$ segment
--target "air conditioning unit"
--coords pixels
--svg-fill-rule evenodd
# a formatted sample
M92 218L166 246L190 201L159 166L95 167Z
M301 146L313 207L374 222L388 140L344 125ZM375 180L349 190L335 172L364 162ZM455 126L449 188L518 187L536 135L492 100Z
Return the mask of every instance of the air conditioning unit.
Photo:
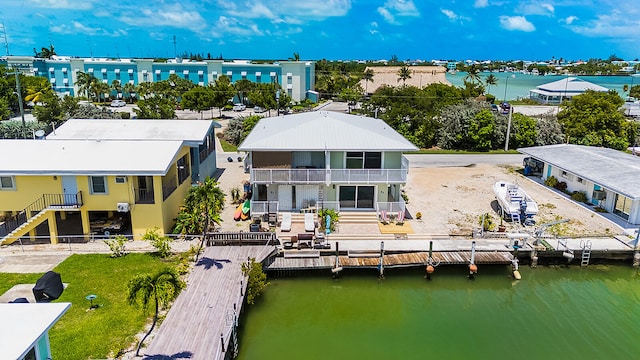
M592 199L595 200L603 200L606 198L606 194L604 190L594 190L592 194Z
M115 178L115 182L118 183L125 183L126 181L126 176L118 176L116 177Z
M129 212L130 208L130 207L129 203L117 203L117 211L120 212Z

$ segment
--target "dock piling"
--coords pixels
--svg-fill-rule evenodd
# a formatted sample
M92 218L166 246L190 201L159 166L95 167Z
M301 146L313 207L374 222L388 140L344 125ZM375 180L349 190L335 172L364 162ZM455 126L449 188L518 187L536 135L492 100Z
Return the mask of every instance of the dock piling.
M380 279L384 279L384 266L383 262L384 258L384 241L381 241L380 249L380 253L379 272L379 277Z

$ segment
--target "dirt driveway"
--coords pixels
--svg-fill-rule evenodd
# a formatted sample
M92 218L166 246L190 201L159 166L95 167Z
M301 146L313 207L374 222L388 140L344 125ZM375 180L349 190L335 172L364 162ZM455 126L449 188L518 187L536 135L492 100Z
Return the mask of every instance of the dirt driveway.
M499 224L500 220L497 214L497 205L492 187L495 182L501 180L517 183L539 204L539 212L535 219L538 225L561 219L570 219L568 223L554 226L550 231L563 236L596 235L606 235L617 234L621 231L608 221L537 183L528 179L516 172L517 168L510 166L499 166L483 164L478 164L465 167L446 167L412 168L405 189L409 202L406 207L414 218L417 212L421 212L423 216L421 221L411 221L412 226L416 234L444 235L453 234L470 234L473 228L478 228L480 215L490 213L495 223ZM508 231L517 227L505 221Z

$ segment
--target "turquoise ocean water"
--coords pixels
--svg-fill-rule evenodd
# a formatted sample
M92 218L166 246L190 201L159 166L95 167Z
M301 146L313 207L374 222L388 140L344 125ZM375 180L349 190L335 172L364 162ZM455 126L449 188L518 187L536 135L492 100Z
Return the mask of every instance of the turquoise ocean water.
M515 281L509 276L509 268L504 266L482 266L475 280L466 279L464 267L438 268L431 282L423 278L424 270L387 270L386 280L378 280L374 271L346 272L342 278L333 281L328 271L310 277L271 279L272 284L256 305L247 307L241 322L239 359L498 359L636 359L640 353L640 273L629 266L592 266L585 269L575 266L521 268L523 280Z
M493 74L498 80L498 84L490 87L486 87L487 92L496 96L497 101L502 101L505 96L505 88L507 100L513 100L524 97L528 97L529 91L539 85L559 80L567 77L558 75L540 76L518 73L496 72L484 72L479 74L483 82L489 74ZM631 76L575 76L581 79L611 89L615 90L623 97L628 96L623 91L623 85L632 85L632 80ZM446 75L447 80L451 82L453 86L463 86L463 80L467 73L465 72L459 72L454 75L450 74ZM640 85L640 77L633 77L633 85Z

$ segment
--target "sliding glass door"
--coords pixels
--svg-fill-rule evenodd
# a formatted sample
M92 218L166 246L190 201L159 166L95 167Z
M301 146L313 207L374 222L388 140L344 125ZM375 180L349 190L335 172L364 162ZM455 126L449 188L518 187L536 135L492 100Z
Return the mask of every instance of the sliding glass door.
M375 186L340 186L339 191L340 208L353 209L355 208L360 209L374 209Z

